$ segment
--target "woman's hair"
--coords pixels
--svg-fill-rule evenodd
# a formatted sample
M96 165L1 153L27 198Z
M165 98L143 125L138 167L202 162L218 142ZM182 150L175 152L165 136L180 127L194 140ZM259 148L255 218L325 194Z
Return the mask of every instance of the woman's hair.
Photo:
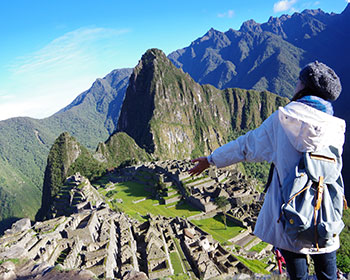
M314 95L317 96L317 94L315 94L315 93L310 87L304 86L301 90L294 94L294 95L291 101L295 101L303 97L304 96L310 95Z

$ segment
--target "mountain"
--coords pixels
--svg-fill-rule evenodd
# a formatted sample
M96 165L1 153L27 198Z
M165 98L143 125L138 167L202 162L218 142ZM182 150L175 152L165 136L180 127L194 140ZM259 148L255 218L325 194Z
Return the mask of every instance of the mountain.
M42 188L46 161L50 148L56 139L62 132L67 131L89 149L95 149L99 142L105 141L115 129L126 88L132 69L119 69L113 71L102 79L97 79L89 89L81 94L69 105L50 117L43 119L37 119L22 117L0 121L0 199L1 203L0 212L0 231L8 226L13 221L13 217L30 216L32 219L40 206Z
M208 153L235 135L239 135L245 130L255 128L278 107L287 103L289 99L280 97L271 93L235 89L219 90L211 86L201 86L181 70L175 67L162 51L153 48L145 53L131 76L119 118L117 131L109 137L106 142L98 144L96 152L90 152L68 133L62 133L51 147L46 166L41 209L36 219L51 218L50 208L54 199L61 191L65 178L78 172L90 179L101 176L106 169L118 167L122 164L126 164L150 161L154 159L180 159L203 155Z
M123 132L118 132L109 137L107 141L99 144L94 155L94 157L102 162L106 163L109 168L115 167L124 164L136 163L142 161L144 162L152 160L152 157L143 149L138 146L134 140L127 134Z
M64 132L57 138L51 148L48 156L43 185L41 208L36 219L40 220L46 217L52 203L53 199L57 196L60 191L60 189L66 178L76 173L76 169L92 180L96 176L101 176L107 167L95 159L89 151L84 147L73 137L66 132Z
M145 53L131 75L118 123L117 131L126 133L134 139L137 144L155 157L161 159L181 159L208 154L212 150L225 143L231 135L256 127L275 110L288 102L288 98L283 98L266 91L260 92L253 90L229 89L221 90L209 85L202 86L197 83L187 74L173 65L163 52L157 49L151 49Z
M333 103L336 115L350 122L350 114L348 108L350 101L350 81L348 77L350 70L350 56L346 47L350 44L350 3L344 10L341 14L326 13L321 10L308 10L290 15L283 15L277 18L271 17L266 23L258 24L253 19L243 23L239 31L231 29L226 32L222 32L212 29L207 32L204 36L192 42L190 46L173 52L168 56L173 63L191 76L201 84L210 84L219 88L236 87L249 89L268 90L281 96L292 97L300 69L311 61L319 60L332 67L341 79L343 90L338 100ZM350 163L350 141L345 141L343 157L344 165L343 170L349 169ZM343 172L344 179L346 184L350 183L350 173ZM350 199L350 191L346 190L347 198ZM346 139L350 138L350 133L346 131Z
M268 90L283 96L292 97L294 88L300 68L309 62L318 59L333 67L345 82L345 69L349 70L349 66L344 65L343 57L346 61L350 59L345 46L350 40L349 29L349 22L350 4L341 14L329 14L319 10L306 10L301 13L295 13L291 16L285 15L278 18L271 17L266 23L260 24L252 20L244 22L238 31L231 29L226 32L222 32L212 29L207 32L204 36L192 42L190 46L173 52L168 56L175 65L191 75L196 81L202 84L208 83L220 88L236 87L261 90Z
M350 117L346 106L350 97L344 93L350 90L346 76L349 72L350 58L345 47L350 43L349 37L350 11L349 6L340 14L328 14L318 10L309 10L289 16L285 15L278 18L271 17L267 23L259 24L252 20L244 23L239 31L231 30L224 33L212 29L206 35L192 43L190 47L179 50L169 55L172 62L192 76L194 80L182 72L176 72L174 67L162 67L167 64L172 65L167 59L162 62L149 58L152 63L156 61L159 65L143 62L151 70L147 72L141 64L134 71L129 96L125 100L126 106L122 114L122 121L118 121L121 106L132 69L123 69L115 70L102 79L97 79L90 89L82 93L69 105L50 117L40 120L29 118L13 118L0 122L0 223L11 222L11 217L34 216L39 206L47 155L56 138L63 132L67 131L89 150L94 150L99 143L104 141L117 129L128 134L135 139L128 142L132 147L134 141L148 152L160 158L173 156L177 158L203 154L242 132L259 124L266 114L251 114L245 95L255 102L256 109L267 100L272 99L274 109L280 101L275 102L266 89L282 96L291 97L298 72L303 65L311 60L318 59L333 67L342 79L344 92L335 104L336 114L349 121ZM349 166L350 150L346 144L344 154L344 167ZM193 82L210 83L219 88L235 87L221 91L208 85L201 86ZM214 105L210 98L218 97L218 105ZM256 91L238 90L237 87L258 90ZM164 112L176 112L176 118ZM178 96L171 93L184 91ZM151 71L157 68L164 72ZM234 113L228 112L231 105ZM253 116L254 121L246 116ZM118 135L120 142L123 137ZM138 95L146 92L145 96ZM145 81L152 81L149 85ZM141 87L144 82L146 88Z
M46 166L42 194L41 207L36 216L36 220L42 220L52 218L57 211L53 208L54 203L63 191L66 178L78 173L84 176L90 180L100 177L105 173L107 169L112 169L123 164L137 163L141 161L149 161L153 158L139 147L131 137L124 133L114 133L105 143L99 143L96 152L91 152L81 144L72 136L68 132L64 132L56 139L49 152Z

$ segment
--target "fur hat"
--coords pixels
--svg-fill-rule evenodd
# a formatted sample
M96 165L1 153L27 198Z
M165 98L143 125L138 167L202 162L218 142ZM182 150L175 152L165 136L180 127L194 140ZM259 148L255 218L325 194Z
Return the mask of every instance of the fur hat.
M304 84L306 88L310 89L312 95L318 96L326 100L330 101L334 101L338 98L340 94L342 89L339 77L336 74L331 68L321 62L315 61L307 65L300 71L299 78Z

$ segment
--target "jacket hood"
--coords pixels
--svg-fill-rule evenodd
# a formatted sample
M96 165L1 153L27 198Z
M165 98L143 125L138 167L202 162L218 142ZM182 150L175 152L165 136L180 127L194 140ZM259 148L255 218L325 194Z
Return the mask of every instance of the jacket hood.
M346 125L344 120L333 116L299 102L292 102L284 107L280 107L278 113L280 122L286 134L294 148L300 152L313 152L331 145L337 148L341 151L345 140L345 129Z

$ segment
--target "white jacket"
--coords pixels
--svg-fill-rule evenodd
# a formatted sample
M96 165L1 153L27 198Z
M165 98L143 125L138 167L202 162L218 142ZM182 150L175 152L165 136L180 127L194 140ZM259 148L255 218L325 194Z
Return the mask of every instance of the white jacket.
M236 139L222 146L214 151L208 158L209 162L213 163L219 168L243 161L257 162L264 161L273 162L275 165L274 173L271 184L266 194L263 206L259 214L254 234L264 241L274 245L276 247L298 253L309 254L331 252L339 248L339 238L332 247L323 248L318 252L313 248L306 248L304 244L295 240L291 240L284 232L282 223L277 223L280 213L282 201L278 178L276 174L276 169L282 182L289 172L294 168L299 161L303 152L309 152L318 150L326 146L332 145L338 148L341 153L344 141L345 127L345 121L336 117L330 115L299 102L292 102L283 108L281 107L263 122L261 126Z

